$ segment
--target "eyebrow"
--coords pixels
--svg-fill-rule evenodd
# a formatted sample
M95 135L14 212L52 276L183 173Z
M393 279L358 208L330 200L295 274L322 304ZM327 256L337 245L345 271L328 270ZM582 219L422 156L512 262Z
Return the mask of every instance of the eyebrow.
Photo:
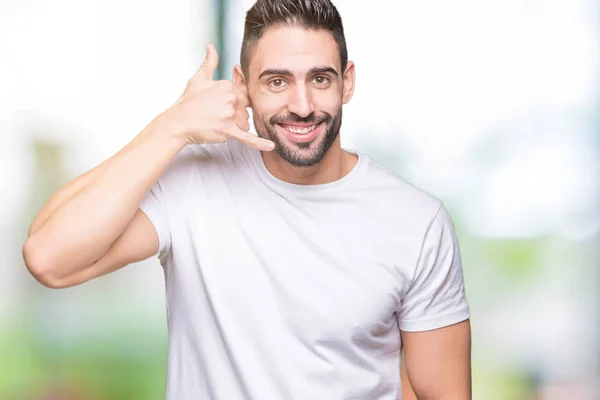
M290 70L284 69L266 69L259 75L258 80L268 75L277 75L289 77L293 76L293 74ZM329 73L336 77L340 74L333 68L329 66L321 66L319 67L315 67L310 70L307 74L312 75L320 73Z
M309 71L309 75L312 75L322 73L329 73L336 77L339 75L337 71L332 67L326 66L322 66L324 67L317 67L313 68Z

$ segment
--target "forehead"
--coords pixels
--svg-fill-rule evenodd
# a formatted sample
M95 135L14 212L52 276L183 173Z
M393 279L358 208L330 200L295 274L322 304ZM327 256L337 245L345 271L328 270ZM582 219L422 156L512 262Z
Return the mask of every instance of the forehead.
M250 76L256 78L263 71L267 69L286 69L291 71L295 74L302 74L317 66L332 66L340 73L341 63L338 47L331 33L325 30L310 30L300 27L286 26L272 27L267 29L257 44L249 64Z

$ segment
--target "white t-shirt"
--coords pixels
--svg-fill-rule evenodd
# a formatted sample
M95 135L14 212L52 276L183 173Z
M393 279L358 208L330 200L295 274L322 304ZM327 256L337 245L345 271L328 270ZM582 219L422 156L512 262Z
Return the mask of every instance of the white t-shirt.
M259 152L233 140L220 145L190 146L183 149L140 205L158 231L160 245L159 256L165 272L169 336L167 400L299 400L400 399L400 331L423 331L450 325L469 318L459 249L451 220L440 200L411 185L367 156L358 152L359 162L347 176L335 182L321 185L294 185L277 179L265 168Z

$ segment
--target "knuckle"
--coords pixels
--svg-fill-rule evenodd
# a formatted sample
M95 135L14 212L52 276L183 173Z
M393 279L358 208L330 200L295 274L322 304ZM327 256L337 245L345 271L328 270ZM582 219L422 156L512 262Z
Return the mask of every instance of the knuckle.
M226 106L224 112L226 118L235 118L235 108L234 108L230 106Z
M234 104L236 100L236 98L235 94L231 93L227 93L225 97L226 102L229 104Z
M240 127L242 129L248 131L250 127L248 121L241 120L243 121L238 122L238 124Z

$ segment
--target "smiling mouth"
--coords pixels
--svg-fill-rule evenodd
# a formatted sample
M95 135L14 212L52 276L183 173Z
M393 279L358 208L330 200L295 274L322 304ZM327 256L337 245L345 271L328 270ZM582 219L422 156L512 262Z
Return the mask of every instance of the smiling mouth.
M298 143L307 143L311 142L316 139L316 138L322 130L321 128L324 123L323 121L307 126L301 126L290 124L277 124L279 127L290 141Z
M292 133L297 134L304 135L302 134L307 134L316 129L319 124L315 124L308 127L301 128L299 127L295 127L287 125L279 125L281 126L286 130Z

